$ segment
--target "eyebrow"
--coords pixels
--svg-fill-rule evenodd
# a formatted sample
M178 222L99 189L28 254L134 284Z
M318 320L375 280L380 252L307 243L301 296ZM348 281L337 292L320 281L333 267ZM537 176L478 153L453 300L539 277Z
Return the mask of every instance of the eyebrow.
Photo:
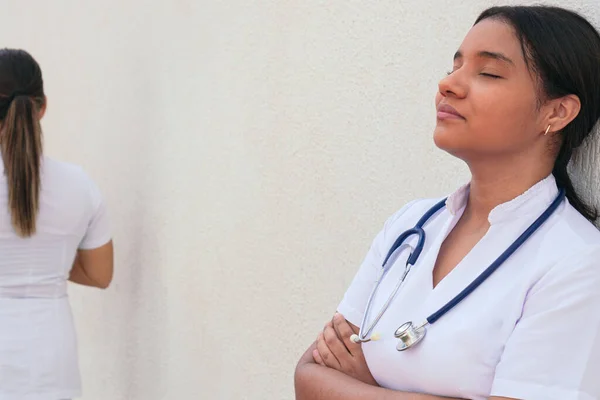
M501 53L488 51L481 51L477 53L477 57L491 59L505 62L514 66L515 65L513 61L508 57ZM460 59L464 57L460 50L456 52L454 56L454 60Z

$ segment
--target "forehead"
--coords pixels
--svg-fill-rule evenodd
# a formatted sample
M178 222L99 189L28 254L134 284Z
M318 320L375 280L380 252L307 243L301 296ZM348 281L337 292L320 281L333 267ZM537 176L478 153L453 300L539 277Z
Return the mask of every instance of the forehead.
M521 45L512 26L500 20L486 19L472 27L464 39L459 50L465 57L469 57L483 51L501 53L511 59L518 66L525 66Z

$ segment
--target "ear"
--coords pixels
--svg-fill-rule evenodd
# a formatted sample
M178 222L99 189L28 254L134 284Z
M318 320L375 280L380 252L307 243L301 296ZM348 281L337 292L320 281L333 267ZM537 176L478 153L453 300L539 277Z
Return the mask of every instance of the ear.
M44 101L41 107L40 108L39 113L39 117L40 121L44 116L47 108L47 97L44 97Z
M581 102L577 95L568 95L566 96L552 100L546 105L548 111L546 115L544 127L542 131L544 133L549 124L550 128L549 133L561 131L565 127L578 116L581 109Z

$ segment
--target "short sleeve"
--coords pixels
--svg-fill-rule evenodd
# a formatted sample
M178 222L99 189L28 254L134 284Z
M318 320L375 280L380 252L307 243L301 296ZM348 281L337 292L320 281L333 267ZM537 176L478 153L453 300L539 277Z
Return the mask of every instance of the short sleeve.
M400 218L416 201L416 200L409 203L393 215L386 221L382 230L377 234L370 247L362 263L354 277L342 300L337 309L340 314L344 315L345 319L356 326L360 326L366 305L380 271L384 256L385 246L387 243L386 234L392 224Z
M584 251L570 259L561 261L545 274L531 289L525 302L522 314L506 344L495 374L491 395L496 396L532 400L596 400L600 398L600 250L595 248Z
M108 243L111 239L110 223L107 210L106 205L99 189L95 183L88 177L89 196L91 201L90 213L87 228L85 234L79 245L79 249L86 250L98 248Z

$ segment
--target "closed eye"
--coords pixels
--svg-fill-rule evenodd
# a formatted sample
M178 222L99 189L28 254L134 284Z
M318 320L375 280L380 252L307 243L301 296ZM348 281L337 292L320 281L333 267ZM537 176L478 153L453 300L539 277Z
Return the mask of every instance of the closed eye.
M502 77L500 76L487 73L481 73L480 75L491 78L496 79L501 79Z

